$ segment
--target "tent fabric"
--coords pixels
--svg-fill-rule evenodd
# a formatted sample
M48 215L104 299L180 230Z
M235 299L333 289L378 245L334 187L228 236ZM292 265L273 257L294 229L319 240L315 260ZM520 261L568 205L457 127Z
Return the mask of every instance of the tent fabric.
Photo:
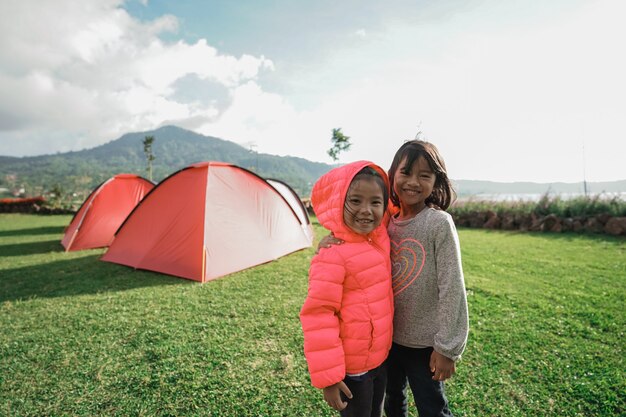
M231 164L219 162L204 162L189 166L171 175L154 188L133 211L119 229L112 244L101 260L204 282L272 260L312 245L312 234L307 236L299 218L282 195L264 179L249 171Z
M305 233L313 240L314 234L306 208L297 193L286 183L280 180L267 178L267 182L275 188L285 199L290 205L295 214L297 215L300 222Z
M110 244L116 231L136 205L141 201L148 192L154 188L154 183L142 177L132 174L118 174L96 187L83 203L66 228L61 242L66 251L74 251L104 247Z

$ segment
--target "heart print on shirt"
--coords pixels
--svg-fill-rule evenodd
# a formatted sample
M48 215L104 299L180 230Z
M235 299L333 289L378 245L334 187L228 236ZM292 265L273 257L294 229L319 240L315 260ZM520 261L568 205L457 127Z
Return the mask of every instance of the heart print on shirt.
M404 239L399 242L391 241L391 253L392 269L393 273L392 278L392 284L394 297L410 286L420 275L425 262L425 250L422 244L418 241L414 239Z

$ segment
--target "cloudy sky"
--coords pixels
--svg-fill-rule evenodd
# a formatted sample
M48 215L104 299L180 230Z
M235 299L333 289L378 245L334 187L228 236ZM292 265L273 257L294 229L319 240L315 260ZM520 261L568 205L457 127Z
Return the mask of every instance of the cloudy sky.
M445 158L452 178L500 181L568 182L626 180L626 2L621 0L388 0L299 1L291 0L127 0L0 0L0 155L26 156L90 148L115 139L127 132L150 130L168 123L239 143L263 153L298 156L317 161L332 162L327 155L332 129L339 127L350 137L354 148L341 156L341 162L367 158L388 168L396 149L420 130L426 139L437 144Z

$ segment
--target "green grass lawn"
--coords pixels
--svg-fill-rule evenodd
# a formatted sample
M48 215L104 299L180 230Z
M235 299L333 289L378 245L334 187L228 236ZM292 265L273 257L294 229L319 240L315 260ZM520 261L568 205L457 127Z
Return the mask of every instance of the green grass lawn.
M0 219L0 415L5 416L129 416L336 416L322 401L320 392L310 386L304 358L298 313L306 294L308 264L314 249L302 251L258 267L204 284L98 261L104 250L64 253L59 241L70 216L38 216L1 214ZM455 416L617 416L626 414L624 349L626 274L624 239L561 234L528 234L460 229L469 306L471 329L466 352L446 390ZM318 237L325 232L317 225Z

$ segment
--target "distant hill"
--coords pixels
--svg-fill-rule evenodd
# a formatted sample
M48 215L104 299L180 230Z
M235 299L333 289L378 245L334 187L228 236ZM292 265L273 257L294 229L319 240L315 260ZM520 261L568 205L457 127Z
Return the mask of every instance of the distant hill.
M56 186L60 186L63 191L77 191L90 190L113 175L120 173L133 173L146 177L146 159L144 154L142 140L149 135L154 136L153 153L156 158L153 163L153 180L158 182L178 170L197 162L208 161L219 161L231 163L251 170L264 177L280 179L288 183L302 196L308 196L313 183L322 175L331 169L332 165L314 162L295 157L283 157L260 153L253 153L238 144L217 138L202 135L174 126L166 126L152 131L130 133L98 147L81 151L20 158L0 156L0 188L15 188L15 185L25 187L28 194L39 194Z
M505 183L499 182L468 180L457 180L452 182L454 183L459 196L463 197L479 195L489 195L508 194L512 195L529 194L584 194L584 186L583 182L573 183L565 183L561 182L549 183L517 182ZM610 193L626 193L626 179L621 181L603 182L587 182L587 192L591 194Z
M309 196L312 185L319 177L330 170L333 165L308 161L302 158L253 153L236 143L195 133L175 126L166 126L152 131L129 133L103 145L87 150L30 157L18 157L0 156L0 197L3 189L13 190L23 188L29 196L40 195L55 188L65 192L77 193L79 199L105 180L118 173L134 173L146 177L146 162L142 141L148 135L154 136L153 152L156 158L153 164L153 179L158 182L178 170L197 162L206 161L219 161L231 163L251 170L264 177L280 179L288 183L303 197ZM504 183L485 181L458 180L454 182L460 197L482 194L490 195L498 194L583 193L583 184L556 183L544 184L524 182ZM626 180L602 183L588 183L588 191L593 193L608 192L626 192Z

